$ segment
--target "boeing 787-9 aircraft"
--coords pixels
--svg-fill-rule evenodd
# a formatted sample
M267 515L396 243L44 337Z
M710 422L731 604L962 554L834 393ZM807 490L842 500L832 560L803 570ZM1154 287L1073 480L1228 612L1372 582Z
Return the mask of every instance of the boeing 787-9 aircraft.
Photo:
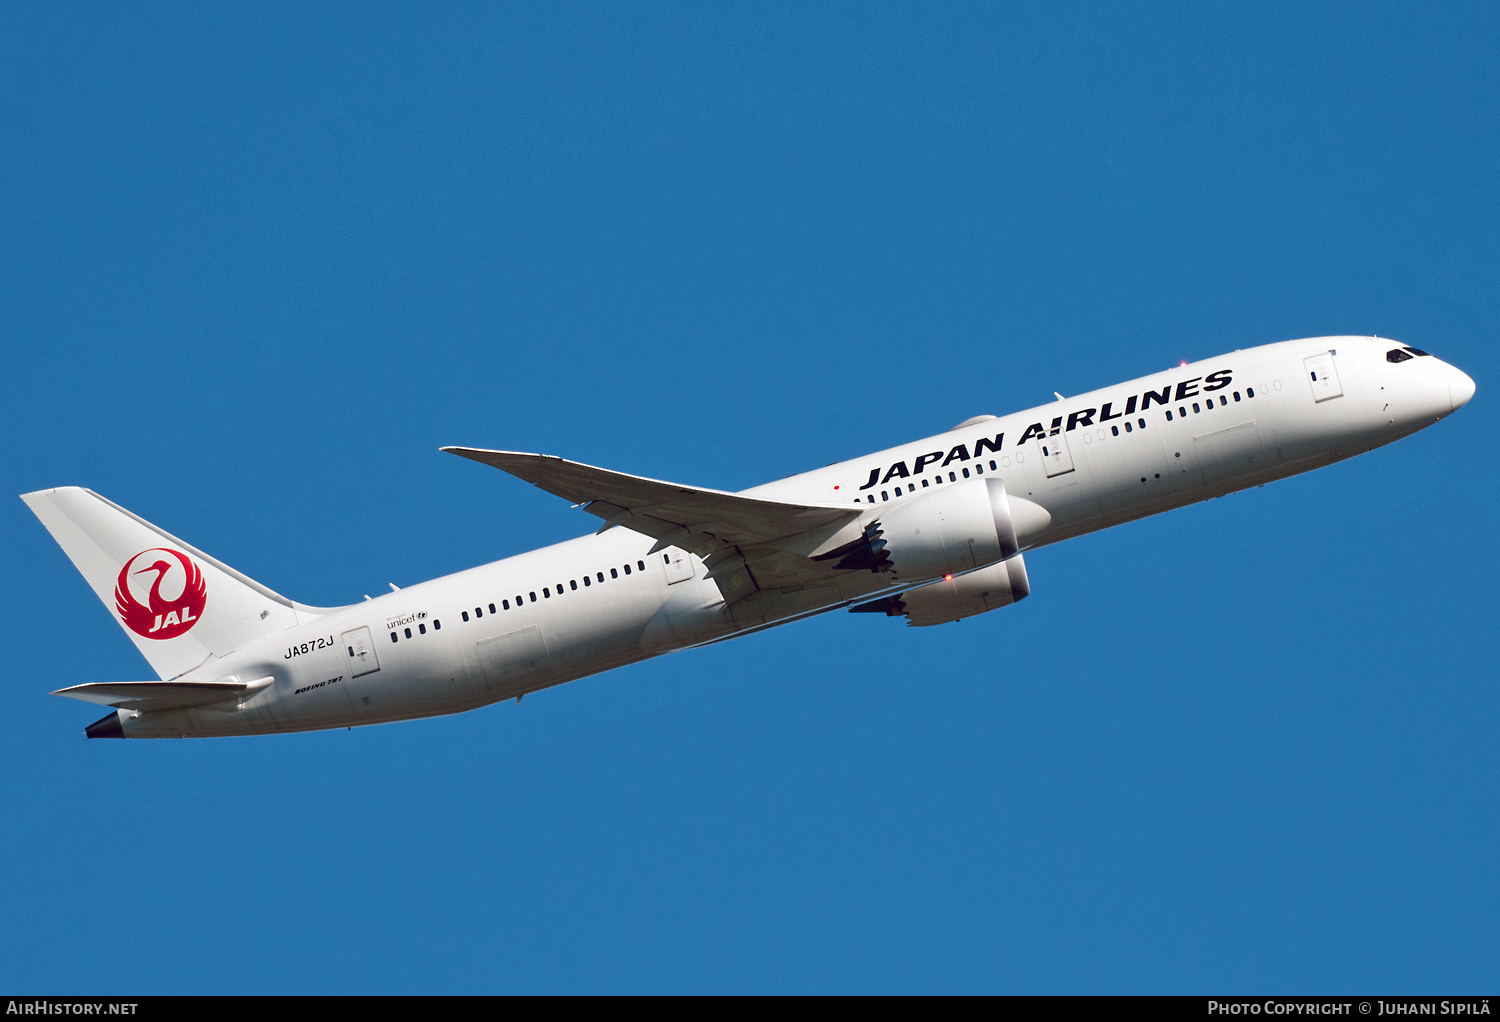
M1419 349L1378 338L1345 336L1282 342L1223 355L1014 414L970 418L945 433L734 493L634 476L545 455L461 447L443 449L516 476L587 510L602 522L595 533L341 607L311 607L289 600L88 489L67 487L27 493L23 498L142 652L160 680L82 683L55 693L113 708L85 731L89 737L139 738L249 735L362 725L464 711L662 654L841 608L905 618L913 626L936 625L1003 608L1031 594L1024 551L1319 467L1377 448L1433 424L1469 401L1476 387L1466 374Z

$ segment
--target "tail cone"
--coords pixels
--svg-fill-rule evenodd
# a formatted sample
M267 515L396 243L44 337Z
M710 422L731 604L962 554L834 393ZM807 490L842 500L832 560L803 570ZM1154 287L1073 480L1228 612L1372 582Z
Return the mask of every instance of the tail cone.
M86 737L91 739L96 738L125 738L118 711L112 711L109 715L86 727Z

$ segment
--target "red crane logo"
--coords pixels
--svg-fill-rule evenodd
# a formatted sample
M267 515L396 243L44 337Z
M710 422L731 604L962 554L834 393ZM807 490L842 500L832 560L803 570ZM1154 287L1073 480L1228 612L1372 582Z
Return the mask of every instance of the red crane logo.
M136 554L121 568L115 592L116 608L127 627L143 637L161 640L170 639L186 633L201 617L206 601L206 586L200 568L183 553L165 548L152 548ZM140 602L133 589L144 588L144 580L131 582L153 572L157 575L150 585L146 603ZM163 581L169 582L168 592L179 590L175 598L163 597Z

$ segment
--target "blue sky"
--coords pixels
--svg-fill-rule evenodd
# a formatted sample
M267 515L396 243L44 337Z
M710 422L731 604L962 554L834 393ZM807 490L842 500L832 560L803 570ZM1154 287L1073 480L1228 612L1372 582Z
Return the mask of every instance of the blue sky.
M1438 353L1477 379L1476 400L1430 431L1337 466L1028 555L1033 598L999 613L927 630L842 613L654 661L462 716L342 732L217 741L84 742L91 708L45 694L70 683L150 677L148 668L20 500L0 504L9 662L0 691L0 988L45 992L968 991L1031 992L1489 992L1500 970L1495 660L1496 385L1500 15L1487 4L742 5L10 5L0 9L0 338L5 354L3 492L86 484L299 601L335 605L589 531L587 516L515 479L436 451L444 443L536 450L657 477L735 489L1202 356L1302 335L1378 332Z

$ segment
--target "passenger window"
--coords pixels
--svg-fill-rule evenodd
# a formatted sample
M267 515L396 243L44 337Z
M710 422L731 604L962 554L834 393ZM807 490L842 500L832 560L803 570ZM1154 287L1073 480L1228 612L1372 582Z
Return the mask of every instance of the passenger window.
M1132 432L1132 424L1127 421L1124 425L1126 433Z
M1239 391L1233 392L1233 397L1234 401L1239 402L1241 401L1241 395Z
M631 568L629 564L624 564L623 569L626 575L631 574Z
M530 601L533 603L537 602L537 594L532 590L529 594Z
M1246 393L1248 398L1254 398L1255 394L1253 387L1247 387Z
M434 619L433 623L435 631L440 630L441 626L440 621L436 619Z
M426 634L426 628L425 624L419 624L419 634Z
M576 580L570 580L570 590L578 590L578 584Z
M989 460L989 467L991 471L997 471L997 466L995 460Z
M1228 398L1220 394L1219 398L1219 402L1220 406L1227 406L1228 402Z
M408 627L403 629L405 637L408 639L412 638L411 629Z
M670 563L670 555L665 553L661 556L663 556L663 563L669 565Z
M483 618L483 613L482 608L476 607L474 612L476 618Z
M1173 421L1173 413L1169 410L1165 412L1166 421Z
M1138 420L1138 426L1142 429L1146 428L1146 421L1143 417Z
M887 491L881 491L881 495L882 501L889 501L889 495Z
M640 571L644 571L645 569L644 561L638 561L637 566Z
M970 471L968 468L964 468L962 471L963 476L966 478L970 478Z
M584 575L583 578L583 582L585 587L589 587L592 583L590 576Z
M956 482L956 474L950 471L948 474L949 481Z
M556 587L558 595L562 595L564 591L564 587L562 583L557 583Z
M466 610L462 612L462 619L465 623L469 621L469 614Z
M872 504L876 501L873 494L867 497L867 501Z
M502 609L507 610L507 611L512 608L508 599L502 599Z
M488 606L489 613L493 615L496 613L496 606L491 602Z
M922 479L922 485L924 488L928 488L930 484L928 479Z
M1112 426L1111 429L1112 435L1117 436L1119 435L1119 426Z
M519 593L515 600L516 607L519 609L524 603L523 597Z
M542 591L543 598L546 599L550 598L550 590L547 586Z
M618 578L618 569L611 568L610 574L611 578Z
M394 643L398 641L398 634L394 631L390 633L392 642Z
M1180 406L1178 411L1179 416L1185 418L1187 413L1186 408L1181 406Z
M1199 404L1195 402L1192 406L1194 413L1200 413L1200 408Z
M604 575L602 571L597 573L597 579L601 584L605 580Z

